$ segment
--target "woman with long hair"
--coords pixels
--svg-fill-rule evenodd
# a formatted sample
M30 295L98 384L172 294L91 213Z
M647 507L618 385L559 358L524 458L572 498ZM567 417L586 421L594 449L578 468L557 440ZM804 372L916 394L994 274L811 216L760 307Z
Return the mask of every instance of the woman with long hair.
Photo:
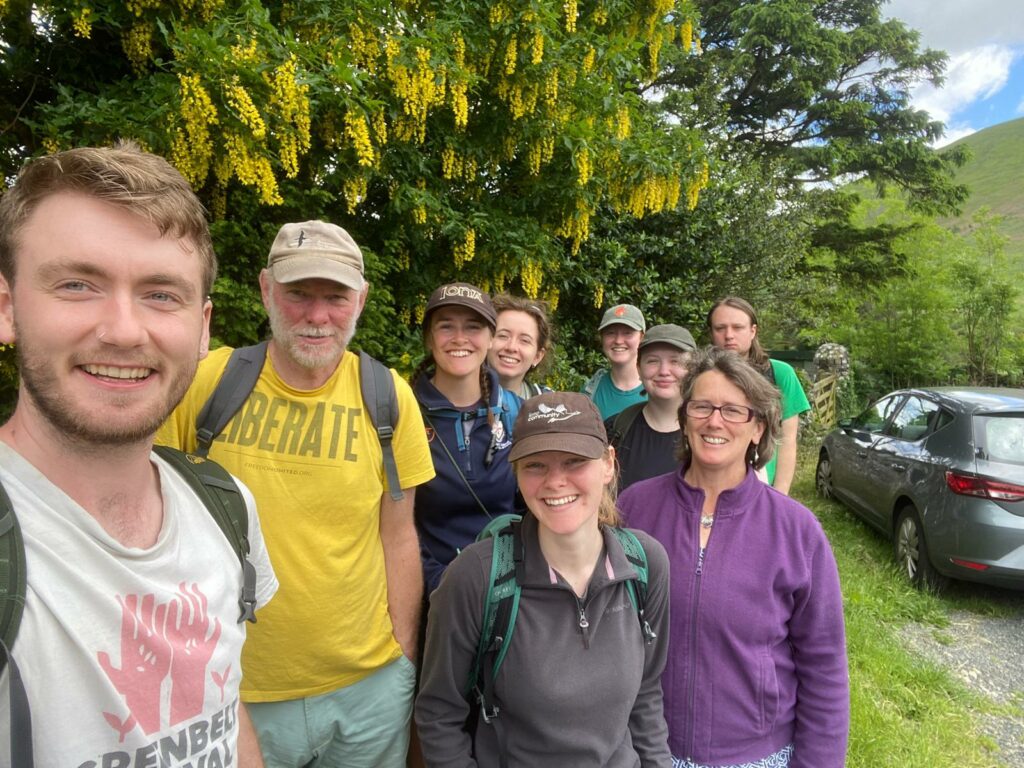
M488 356L489 363L498 374L502 387L518 395L524 400L551 389L528 379L544 361L551 347L552 335L547 306L544 302L502 293L494 296L492 301L497 315L495 338Z
M625 521L661 541L673 563L670 592L672 624L669 658L663 681L670 746L676 768L840 768L844 765L849 723L849 692L841 592L835 560L823 530L811 511L757 479L754 471L770 458L780 426L778 392L763 376L735 353L711 347L697 354L688 366L679 418L683 431L679 471L632 485L619 498Z
M613 496L615 463L597 407L583 394L551 391L526 401L517 419L510 458L528 511L519 523L465 549L450 566L432 599L416 720L426 764L495 767L558 766L562 768L668 768L669 762L659 677L666 661L668 564L664 549L645 533L622 531ZM508 644L496 666L490 653L477 665L479 648L490 645L482 615L496 573L504 564L520 592ZM477 667L486 681L478 685ZM645 562L646 582L640 577Z
M425 358L414 373L411 384L424 416L436 477L417 488L414 510L424 568L426 596L437 586L445 568L462 548L472 542L490 519L513 511L516 488L508 457L511 440L511 413L518 410L519 397L502 389L496 373L486 365L486 356L493 342L496 317L489 295L467 282L442 285L430 295L424 317Z

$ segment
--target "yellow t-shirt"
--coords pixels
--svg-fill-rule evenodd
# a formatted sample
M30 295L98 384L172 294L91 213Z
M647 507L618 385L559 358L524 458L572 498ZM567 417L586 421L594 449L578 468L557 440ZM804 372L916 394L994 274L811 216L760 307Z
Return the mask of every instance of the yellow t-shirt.
M388 611L385 567L379 531L380 500L384 490L382 452L360 392L358 356L347 351L333 376L318 390L293 390L275 373L269 355L253 393L211 446L210 456L247 484L255 496L265 542L281 586L273 600L259 612L257 623L250 626L242 657L243 675L241 694L244 701L277 701L320 694L353 684L400 656ZM409 385L392 370L400 413L393 442L401 487L411 488L435 476L421 415ZM203 361L188 393L158 434L156 441L185 450L196 449L195 419L225 369L231 348L220 348Z

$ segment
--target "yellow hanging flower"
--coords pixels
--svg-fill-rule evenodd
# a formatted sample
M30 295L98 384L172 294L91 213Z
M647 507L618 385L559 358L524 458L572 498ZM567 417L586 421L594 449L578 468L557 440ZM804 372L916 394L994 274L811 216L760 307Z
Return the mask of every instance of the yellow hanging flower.
M605 286L599 283L595 287L593 298L593 306L599 309L603 306L604 300L604 294Z
M235 110L240 121L250 129L254 138L261 140L266 137L266 125L245 87L240 84L238 76L236 74L226 88L227 103Z
M539 29L535 31L532 41L531 58L532 64L537 65L541 64L543 60L544 50L544 37L541 31Z
M364 167L373 167L375 160L375 154L369 134L369 128L364 115L356 113L351 109L346 112L344 117L345 129L345 134L352 144L355 150L358 164Z
M527 259L521 271L520 277L520 281L526 294L529 298L536 299L538 295L544 277L543 268L539 261L535 261L531 259Z
M589 151L586 147L581 147L576 155L577 183L581 187L586 185L589 181L591 176L591 161Z
M455 245L453 252L454 258L454 262L457 268L461 269L465 263L472 261L475 255L476 241L475 230L472 228L467 228L463 234L462 240Z
M90 39L92 23L91 21L92 9L88 7L84 7L76 12L72 12L72 24L75 36L85 39Z
M506 75L511 75L515 73L516 69L518 51L516 38L512 37L509 41L506 47L504 63L504 71Z
M565 31L568 33L576 33L578 11L577 0L564 0L563 7L565 14Z

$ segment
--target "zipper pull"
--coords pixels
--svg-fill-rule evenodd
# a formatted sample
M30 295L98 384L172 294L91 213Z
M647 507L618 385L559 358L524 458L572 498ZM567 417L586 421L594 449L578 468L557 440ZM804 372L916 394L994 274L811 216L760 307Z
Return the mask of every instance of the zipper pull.
M698 576L702 575L702 571L703 565L706 549L702 547L699 551L698 561L696 567L695 574Z
M579 626L582 632L584 645L584 649L589 649L589 635L588 631L590 624L585 614L585 610L581 605L579 608Z

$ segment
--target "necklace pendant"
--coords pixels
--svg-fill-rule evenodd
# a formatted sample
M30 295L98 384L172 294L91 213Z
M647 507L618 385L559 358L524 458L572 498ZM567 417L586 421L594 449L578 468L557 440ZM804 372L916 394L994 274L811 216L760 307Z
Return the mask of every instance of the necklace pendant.
M700 524L702 528L709 529L711 528L714 522L714 515L702 515L700 518Z

